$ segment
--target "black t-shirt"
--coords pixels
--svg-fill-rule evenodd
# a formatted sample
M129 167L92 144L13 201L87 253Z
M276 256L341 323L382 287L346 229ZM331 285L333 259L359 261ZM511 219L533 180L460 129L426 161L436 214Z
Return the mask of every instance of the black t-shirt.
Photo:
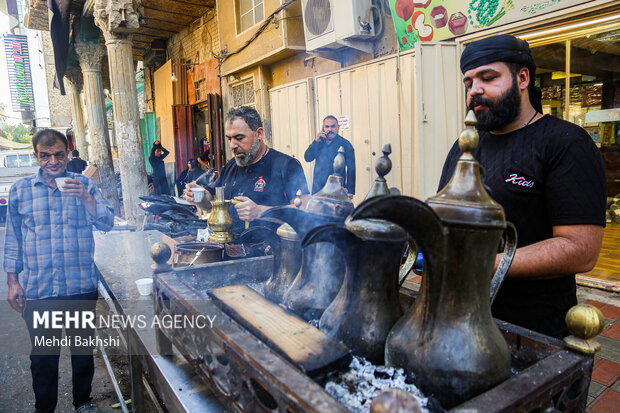
M246 196L259 205L270 206L288 205L294 198L297 191L301 190L303 194L307 194L308 190L304 172L298 160L269 147L268 152L257 163L242 167L237 165L235 159L229 160L216 180L208 185L200 177L196 182L203 186L214 196L216 187L224 186L225 199L229 200L237 196ZM230 210L233 221L232 234L240 234L244 229L244 223L239 219L235 209L231 204ZM255 223L251 225L265 225L265 222Z
M491 196L504 207L507 220L514 224L518 233L518 247L525 246L553 237L552 227L559 225L585 225L589 224L605 226L606 184L604 168L600 152L588 134L579 126L548 115L527 126L504 135L496 135L480 130L480 142L474 155L484 169L484 184L491 189ZM563 319L572 302L576 304L574 275L545 280L524 280L506 279L494 303L493 312L496 317L550 334L554 327L565 329ZM555 326L534 328L547 322L533 318L542 318L533 304L534 300L556 307L557 316L561 318ZM462 153L457 142L450 151L443 169L439 187L443 188L452 176L457 162ZM527 317L528 308L534 325L518 317Z

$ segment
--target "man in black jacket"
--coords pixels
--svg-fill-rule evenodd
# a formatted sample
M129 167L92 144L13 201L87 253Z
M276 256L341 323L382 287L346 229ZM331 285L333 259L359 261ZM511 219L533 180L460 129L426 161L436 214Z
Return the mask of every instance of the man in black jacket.
M169 155L169 151L164 148L159 140L154 142L149 159L149 161L153 169L153 183L155 195L170 194L170 192L165 169L164 159Z
M338 134L339 130L339 125L337 120L334 116L330 115L323 120L322 130L305 152L304 157L307 162L315 161L312 188L312 195L323 188L328 178L333 172L333 161L341 145L344 149L346 172L344 177L344 186L348 193L349 198L352 198L355 192L355 155L353 147L350 142Z
M71 159L67 164L66 170L70 172L78 173L82 173L87 167L87 163L83 160L80 157L78 150L74 150L70 153Z

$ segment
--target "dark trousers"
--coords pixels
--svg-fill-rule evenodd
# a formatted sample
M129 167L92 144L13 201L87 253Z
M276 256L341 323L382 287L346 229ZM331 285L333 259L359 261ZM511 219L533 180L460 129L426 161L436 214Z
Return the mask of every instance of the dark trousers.
M35 409L42 412L54 412L57 403L58 391L58 373L60 352L63 344L62 340L62 328L52 328L52 313L48 313L50 324L46 328L40 321L40 317L49 311L68 311L72 314L79 314L80 325L73 325L65 329L65 335L70 345L72 371L73 403L76 408L82 404L90 402L91 387L94 371L93 346L76 346L76 337L81 338L80 343L84 338L94 337L94 329L81 323L82 318L81 313L85 311L94 313L99 292L95 291L89 293L67 296L62 296L33 300L26 300L23 316L29 331L32 347L30 358L33 387L35 398ZM34 327L35 317L35 310L39 318L37 328ZM96 319L92 322L96 325Z
M167 179L164 175L164 177L160 177L154 176L153 180L154 192L155 195L169 195L170 191Z

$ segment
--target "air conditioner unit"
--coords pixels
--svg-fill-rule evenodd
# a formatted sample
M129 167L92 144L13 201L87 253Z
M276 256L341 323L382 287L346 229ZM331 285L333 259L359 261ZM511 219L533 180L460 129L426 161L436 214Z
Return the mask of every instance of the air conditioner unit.
M335 50L344 47L351 47L371 54L373 45L371 41L375 34L373 14L370 10L371 0L302 0L302 9L306 46L307 51Z

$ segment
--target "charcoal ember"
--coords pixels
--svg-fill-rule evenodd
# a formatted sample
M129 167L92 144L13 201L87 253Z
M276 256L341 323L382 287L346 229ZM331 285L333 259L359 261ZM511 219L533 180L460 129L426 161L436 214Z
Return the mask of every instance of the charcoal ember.
M378 396L374 398L370 406L370 413L421 413L422 409L419 403L414 396L409 393L399 389L389 389L381 392Z
M409 382L408 376L402 369L386 366L376 366L363 358L354 356L347 371L334 373L329 376L325 385L325 390L331 395L353 412L365 413L369 411L373 400L384 390L396 388L410 394L418 403L421 408L420 412L428 412L427 405L427 400L417 387Z

